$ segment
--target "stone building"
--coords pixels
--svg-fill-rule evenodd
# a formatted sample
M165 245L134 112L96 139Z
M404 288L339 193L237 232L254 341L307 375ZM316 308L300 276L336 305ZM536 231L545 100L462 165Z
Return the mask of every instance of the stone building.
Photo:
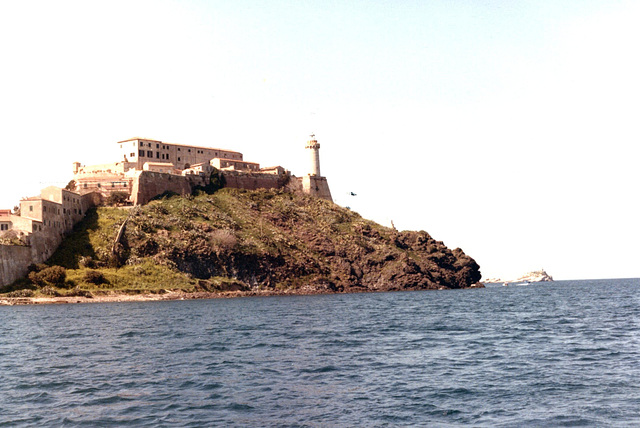
M162 141L138 138L134 138L118 142L119 158L125 162L134 164L135 170L143 170L146 162L154 162L173 163L177 169L182 170L190 168L192 165L207 162L215 158L226 159L243 162L243 157L242 153L224 149L184 145L162 142Z
M11 210L0 210L0 232L5 231L12 229L12 224L11 217L12 213Z
M26 274L28 266L46 261L53 253L62 241L65 235L72 231L75 224L84 218L87 210L95 204L96 200L95 195L91 193L83 195L66 189L50 186L42 190L39 196L25 198L20 201L20 215L14 214L9 210L0 210L0 239L0 276L0 285L6 285ZM21 245L14 245L17 240Z

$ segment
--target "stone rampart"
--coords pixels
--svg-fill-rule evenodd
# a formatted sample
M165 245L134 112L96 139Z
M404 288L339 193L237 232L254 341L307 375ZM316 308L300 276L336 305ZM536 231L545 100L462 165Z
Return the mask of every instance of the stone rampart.
M181 176L156 172L146 171L141 171L133 181L131 199L134 205L142 205L147 203L156 196L168 191L183 195L191 194L193 185L202 183L202 178L198 176Z
M326 177L312 175L308 175L301 178L302 189L304 193L331 201L333 201L332 198L327 179Z
M29 245L25 246L9 245L0 245L0 286L8 285L27 274L29 265L44 262L54 253L63 238L54 236L47 236L40 234L33 234L28 237Z
M32 263L32 251L31 247L26 246L4 245L0 245L0 286L8 285L26 274L27 268Z
M225 187L232 188L252 190L263 189L281 188L286 186L289 176L283 175L278 175L266 173L243 173L228 171L222 171L225 181Z

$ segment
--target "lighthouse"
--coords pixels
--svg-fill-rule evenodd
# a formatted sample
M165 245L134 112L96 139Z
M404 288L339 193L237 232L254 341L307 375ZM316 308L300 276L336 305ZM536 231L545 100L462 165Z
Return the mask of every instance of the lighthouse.
M306 143L305 149L310 149L311 157L311 171L309 175L314 176L321 176L320 171L320 164L319 153L320 145L316 139L314 134L310 134L311 139Z

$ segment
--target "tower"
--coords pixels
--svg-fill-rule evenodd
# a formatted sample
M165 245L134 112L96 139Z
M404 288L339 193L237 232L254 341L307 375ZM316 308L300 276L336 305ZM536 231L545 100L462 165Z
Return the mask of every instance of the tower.
M314 134L309 135L311 138L306 144L305 148L311 150L311 171L309 175L316 176L320 176L320 164L319 153L320 145L316 139Z

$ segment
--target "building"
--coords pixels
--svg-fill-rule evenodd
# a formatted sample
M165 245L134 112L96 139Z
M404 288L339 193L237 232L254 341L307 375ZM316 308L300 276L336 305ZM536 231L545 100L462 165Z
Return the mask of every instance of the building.
M119 161L109 164L85 166L77 162L73 164L74 177L77 191L82 194L96 192L107 198L115 192L128 194L131 204L144 203L158 194L168 191L183 194L189 189L207 184L211 173L217 170L224 174L227 187L251 189L264 188L287 188L291 191L304 193L327 199L332 200L326 178L320 175L319 143L313 135L306 145L311 154L311 172L307 175L299 178L291 175L289 171L279 166L261 168L259 163L245 161L242 153L225 149L168 143L153 139L133 138L117 142Z
M11 218L12 214L11 210L0 210L0 232L10 230L12 229L12 223Z
M182 170L188 169L193 165L208 162L213 158L225 159L243 162L243 155L239 152L216 148L193 146L168 143L156 140L137 138L118 141L119 159L127 163L134 164L135 170L144 170L144 163L151 162L173 163L177 169Z

